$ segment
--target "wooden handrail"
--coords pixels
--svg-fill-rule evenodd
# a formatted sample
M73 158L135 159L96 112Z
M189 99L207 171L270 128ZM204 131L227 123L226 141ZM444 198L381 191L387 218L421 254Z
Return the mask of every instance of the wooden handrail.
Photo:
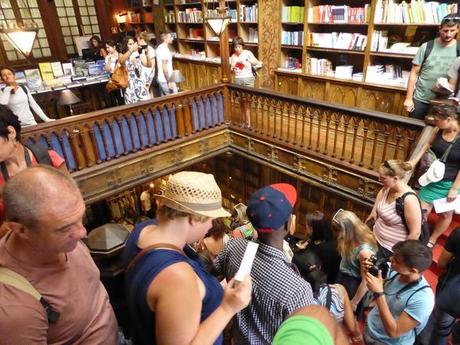
M224 88L222 83L214 86L162 97L130 105L121 106L80 115L42 124L24 129L22 135L23 142L40 142L47 145L55 150L64 157L69 171L81 170L103 162L166 142L187 136L192 134L224 123Z
M323 157L335 165L339 163L367 175L377 176L376 170L384 160L391 159L407 160L419 136L425 126L423 121L389 114L332 104L312 99L286 95L271 91L240 86L230 85L229 90L231 102L229 118L232 127L250 133L260 138L265 138L293 148L308 152L318 158Z

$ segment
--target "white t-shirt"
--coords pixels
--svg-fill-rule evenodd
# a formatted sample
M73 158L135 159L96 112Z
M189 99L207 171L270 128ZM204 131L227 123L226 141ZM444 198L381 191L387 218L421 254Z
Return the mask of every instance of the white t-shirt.
M158 82L162 83L166 83L168 79L165 79L171 75L173 70L172 59L172 54L169 49L168 45L165 43L161 43L157 48L156 52L158 68ZM167 69L169 76L165 77L163 70L163 61L166 60L167 62Z
M243 50L239 56L235 54L231 55L231 67L235 74L235 78L248 78L253 77L251 62L250 64L249 60L255 58L252 52L247 50Z
M0 104L5 105L19 118L22 127L30 126L37 124L31 111L31 108L44 122L51 121L36 102L26 87L27 95L24 91L22 87L17 88L14 94L11 93L12 88L10 86L6 86L3 91L0 91Z
M147 191L143 191L140 196L141 203L145 205L145 212L149 211L151 208L151 204L150 193Z

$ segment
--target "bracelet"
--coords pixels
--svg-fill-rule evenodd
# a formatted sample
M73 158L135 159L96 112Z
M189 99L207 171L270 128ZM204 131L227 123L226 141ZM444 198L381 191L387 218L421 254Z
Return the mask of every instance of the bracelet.
M376 299L380 297L381 296L385 295L386 294L382 291L380 292L374 292L373 295L374 299Z

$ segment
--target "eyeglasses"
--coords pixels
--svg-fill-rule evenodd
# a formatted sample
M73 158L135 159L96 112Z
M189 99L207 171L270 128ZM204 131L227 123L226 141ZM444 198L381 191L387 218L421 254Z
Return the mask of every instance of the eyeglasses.
M456 17L458 16L454 17L451 17L445 18L441 21L441 25L445 24L449 25L458 24L460 23L460 17Z
M340 224L339 218L340 216L345 210L340 208L334 215L332 219L332 223L333 222L337 224Z

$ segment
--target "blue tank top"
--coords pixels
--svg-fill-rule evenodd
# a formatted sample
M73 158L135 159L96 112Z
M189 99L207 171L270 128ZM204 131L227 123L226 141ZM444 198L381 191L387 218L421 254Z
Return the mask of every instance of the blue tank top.
M145 254L126 274L125 282L128 306L130 311L131 323L133 327L133 337L136 345L149 345L156 344L155 329L155 313L149 310L146 301L146 296L149 285L160 272L167 267L173 264L181 262L185 262L189 264L204 284L206 292L202 302L201 317L201 323L221 304L223 296L223 290L217 279L205 271L204 267L199 260L197 255L192 251L184 247L185 256L177 251L165 249L155 249ZM150 220L137 224L127 240L123 255L125 266L129 263L141 249L137 245L140 233L148 225L156 224L155 220ZM222 333L214 344L221 345L223 341Z

